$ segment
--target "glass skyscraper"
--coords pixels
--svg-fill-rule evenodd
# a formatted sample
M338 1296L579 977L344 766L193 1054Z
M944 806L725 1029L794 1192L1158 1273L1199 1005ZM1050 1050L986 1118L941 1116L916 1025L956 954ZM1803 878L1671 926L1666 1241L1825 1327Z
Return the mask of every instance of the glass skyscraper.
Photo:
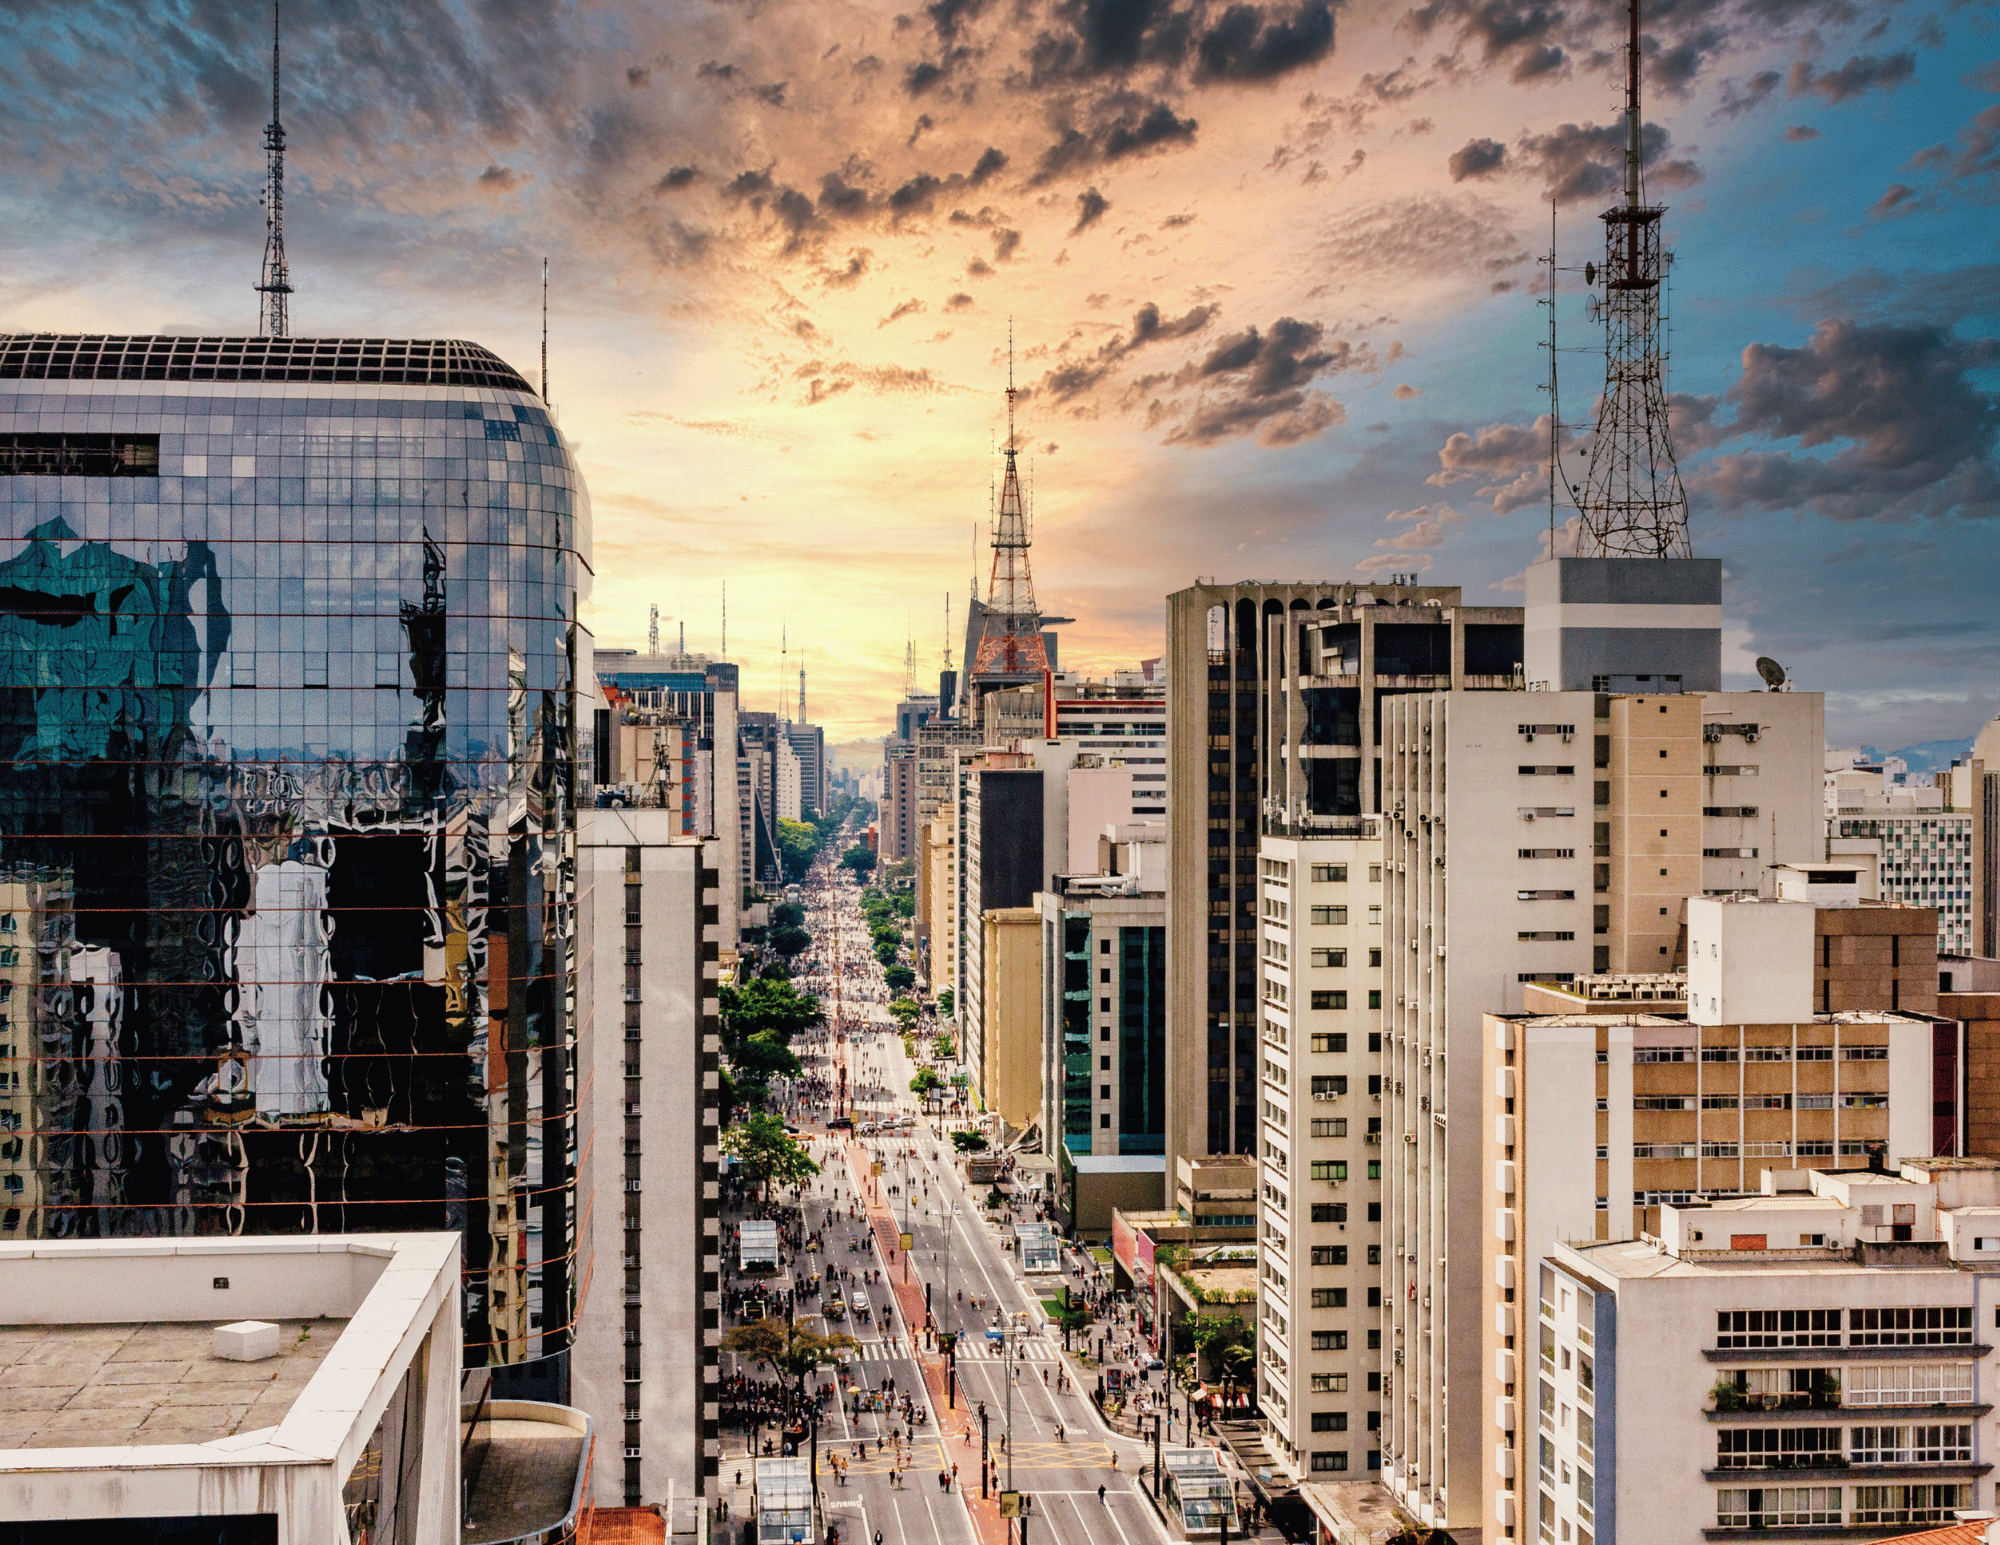
M490 352L459 341L0 336L0 1240L451 1229L464 1236L467 1361L558 1374L574 1316L576 1007L574 995L576 604L589 579L588 501L568 448L530 385Z

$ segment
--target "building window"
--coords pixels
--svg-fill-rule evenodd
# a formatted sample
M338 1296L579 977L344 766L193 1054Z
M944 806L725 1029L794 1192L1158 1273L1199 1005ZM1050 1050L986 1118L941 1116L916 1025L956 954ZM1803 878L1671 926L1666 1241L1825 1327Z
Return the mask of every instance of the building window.
M1314 1180L1336 1182L1343 1182L1348 1178L1346 1161L1312 1161L1310 1165L1310 1178Z
M1316 990L1311 993L1311 1008L1318 1010L1345 1010L1348 1006L1346 990Z
M1934 1463L1967 1463L1971 1461L1971 1425L1921 1423L1889 1426L1857 1426L1853 1431L1848 1462L1857 1465L1893 1465Z
M1343 1331L1313 1331L1311 1335L1311 1350L1345 1350L1347 1346L1347 1333Z
M1344 1472L1347 1468L1347 1454L1343 1451L1315 1451L1311 1457L1311 1469L1313 1473Z
M1347 1431L1347 1416L1345 1412L1314 1412L1311 1417L1311 1430L1317 1432Z
M1310 1251L1310 1264L1315 1266L1347 1265L1347 1249L1343 1246L1311 1246Z
M1328 1053L1344 1053L1347 1049L1347 1036L1343 1033L1317 1033L1310 1036L1310 1048L1313 1052Z
M1755 1427L1722 1429L1717 1435L1717 1467L1726 1469L1817 1468L1840 1462L1842 1429L1836 1426L1788 1428Z
M1955 1345L1972 1343L1972 1308L1967 1307L1895 1307L1854 1309L1849 1312L1849 1346L1919 1345Z
M1841 1309L1799 1309L1791 1310L1718 1311L1717 1348L1767 1348L1801 1346L1837 1346L1841 1344ZM1970 1309L1966 1310L1968 1328L1970 1323Z
M1718 1493L1717 1524L1726 1528L1764 1528L1786 1526L1838 1526L1842 1521L1842 1487L1788 1487L1774 1488L1724 1489ZM1866 1490L1885 1490L1889 1488L1862 1488Z
M1311 1222L1316 1223L1346 1223L1347 1208L1345 1203L1313 1203L1311 1207ZM1346 1264L1346 1248L1342 1246L1329 1247L1315 1247L1313 1251L1313 1264ZM1338 1258L1321 1261L1320 1255L1323 1249L1331 1256Z
M1310 1135L1315 1138L1332 1138L1345 1137L1347 1133L1347 1118L1312 1118L1310 1125Z
M1317 968L1344 968L1347 964L1347 951L1343 948L1314 948L1311 952L1311 965Z
M1348 918L1346 905L1316 905L1311 908L1311 922L1317 926L1343 926L1347 924Z
M1377 990L1369 990L1367 1008L1379 1010L1381 1007L1381 992ZM1371 951L1371 955L1380 954L1376 951Z
M1964 1404L1972 1402L1972 1365L1968 1363L1930 1363L1922 1364L1855 1365L1843 1372L1841 1403L1845 1406L1875 1406L1932 1404Z
M1311 880L1317 883L1345 883L1347 879L1347 866L1343 864L1313 864L1311 868Z
M1315 1393L1338 1392L1345 1392L1347 1388L1347 1375L1343 1373L1312 1373L1310 1377L1310 1390Z
M1913 1485L1861 1486L1855 1488L1855 1505L1849 1522L1856 1525L1871 1525L1891 1523L1946 1523L1954 1521L1953 1515L1970 1507L1969 1487L1956 1484L1919 1484Z
M1343 1288L1316 1288L1311 1291L1311 1306L1315 1308L1344 1308L1347 1304L1347 1290Z

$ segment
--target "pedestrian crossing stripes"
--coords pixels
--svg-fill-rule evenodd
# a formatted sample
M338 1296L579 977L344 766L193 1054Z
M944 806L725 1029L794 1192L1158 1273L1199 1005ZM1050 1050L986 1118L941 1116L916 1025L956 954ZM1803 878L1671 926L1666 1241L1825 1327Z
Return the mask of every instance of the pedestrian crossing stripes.
M999 1343L989 1343L983 1337L965 1336L957 1342L956 1355L958 1361L1004 1361ZM1058 1351L1053 1344L1039 1340L1029 1339L1017 1342L1015 1350L1021 1360L1032 1362L1055 1362L1058 1358Z

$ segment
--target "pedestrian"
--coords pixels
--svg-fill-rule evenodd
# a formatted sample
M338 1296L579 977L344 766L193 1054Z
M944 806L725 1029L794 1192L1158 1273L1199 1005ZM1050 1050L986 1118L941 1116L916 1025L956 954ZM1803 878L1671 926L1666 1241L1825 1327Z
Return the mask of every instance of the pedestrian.
M1097 1492L1101 1504L1105 1503L1106 1493L1106 1486L1100 1482Z

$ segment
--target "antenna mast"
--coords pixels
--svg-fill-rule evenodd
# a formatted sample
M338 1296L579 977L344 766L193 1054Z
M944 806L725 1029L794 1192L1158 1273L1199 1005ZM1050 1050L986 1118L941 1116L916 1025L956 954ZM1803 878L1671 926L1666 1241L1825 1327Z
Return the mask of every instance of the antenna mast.
M260 304L260 336L278 339L289 335L288 297L292 293L283 236L283 191L285 136L280 119L280 73L279 0L273 1L272 94L272 115L265 134L264 146L267 153L267 186L265 196L267 238L260 283L255 287L263 298Z
M1019 393L1014 383L1012 326L1009 322L1009 377L1006 392L1008 427L1003 474L992 541L993 557L986 609L1000 621L997 628L982 627L976 659L968 662L969 673L1041 674L1048 668L1028 555L1030 543L1019 473L1015 408Z
M728 659L727 642L727 609L726 580L722 580L721 585L721 630L720 657L723 661Z
M542 261L541 292L541 338L540 393L546 406L548 401L548 259L545 255Z
M1606 229L1605 259L1601 276L1586 264L1586 282L1604 279L1602 299L1593 296L1593 308L1606 324L1606 383L1581 501L1580 555L1593 557L1690 558L1686 497L1672 448L1661 347L1661 294L1664 265L1660 234L1664 207L1644 204L1641 174L1640 0L1629 0L1624 203L1602 214Z
M797 722L801 724L807 723L806 704L806 651L802 648L799 672L797 704L796 708Z
M656 657L659 653L659 611L656 603L650 609L648 640L648 654Z
M953 661L951 637L951 609L949 591L944 596L943 671L950 672L953 668Z

